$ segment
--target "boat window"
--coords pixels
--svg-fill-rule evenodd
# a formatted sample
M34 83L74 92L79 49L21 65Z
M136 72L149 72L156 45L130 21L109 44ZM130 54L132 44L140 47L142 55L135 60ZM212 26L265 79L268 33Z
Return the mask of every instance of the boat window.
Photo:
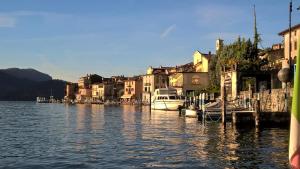
M171 100L173 100L177 99L176 96L169 96L170 101Z

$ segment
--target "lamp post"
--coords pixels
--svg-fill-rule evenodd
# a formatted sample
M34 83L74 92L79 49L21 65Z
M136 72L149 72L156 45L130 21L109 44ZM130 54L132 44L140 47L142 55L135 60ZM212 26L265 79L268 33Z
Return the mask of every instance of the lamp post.
M292 0L291 0L289 6L289 59L288 57L289 64L289 66L290 68L292 63L291 62L291 45L292 47L291 42L291 21L292 17L291 19L292 9Z

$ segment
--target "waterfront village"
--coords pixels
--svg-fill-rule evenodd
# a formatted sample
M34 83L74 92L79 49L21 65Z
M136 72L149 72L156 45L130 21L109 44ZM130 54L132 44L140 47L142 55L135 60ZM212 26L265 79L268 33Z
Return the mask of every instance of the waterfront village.
M201 50L194 50L190 63L184 63L180 65L154 67L150 66L145 70L145 74L131 77L119 76L114 76L107 78L94 74L89 74L79 78L78 83L67 83L65 93L64 102L103 104L113 102L123 104L149 104L151 95L157 88L171 88L176 89L178 95L197 98L202 93L206 103L214 101L219 98L226 98L228 106L231 104L249 108L254 106L254 100L260 100L259 110L263 112L288 112L291 106L292 86L298 40L300 36L300 24L292 26L291 29L279 30L278 36L282 36L282 43L272 45L271 47L259 50L258 46L261 40L256 25L256 17L255 19L253 40L237 37L237 40L228 45L221 39L217 39L215 45L215 51L206 53Z

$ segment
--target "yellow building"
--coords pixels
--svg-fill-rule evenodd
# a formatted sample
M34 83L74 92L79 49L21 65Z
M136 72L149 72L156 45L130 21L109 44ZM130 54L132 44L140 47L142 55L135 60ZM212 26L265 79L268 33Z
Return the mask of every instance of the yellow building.
M89 86L89 81L88 76L83 76L85 77L80 77L78 81L78 87L81 88L88 88Z
M294 64L295 64L295 59L297 55L297 44L299 43L298 40L300 37L300 24L296 24L298 25L294 25L291 29L291 63ZM287 29L279 33L280 36L283 36L284 40L284 57L285 59L282 64L283 67L287 67L289 65L287 65L289 57L289 29Z
M93 101L103 101L111 99L113 99L114 92L113 89L113 84L100 83L96 83L92 85L92 97Z
M197 51L194 52L193 57L193 61L194 62L179 66L175 67L176 71L173 71L169 76L169 86L173 88L177 89L177 93L180 95L187 95L195 91L198 91L205 88L209 86L209 77L208 79L209 63L210 59L212 55L209 51L209 54L204 54L197 50ZM218 42L222 44L222 41Z
M142 97L142 89L143 85L142 82L142 78L140 77L133 77L131 78L127 78L129 79L125 80L124 87L124 94L121 98L123 101L128 102L137 101L141 101Z
M193 57L193 65L195 69L195 72L208 72L209 68L209 60L211 56L211 54L206 54L202 53L197 50L197 51L194 52Z

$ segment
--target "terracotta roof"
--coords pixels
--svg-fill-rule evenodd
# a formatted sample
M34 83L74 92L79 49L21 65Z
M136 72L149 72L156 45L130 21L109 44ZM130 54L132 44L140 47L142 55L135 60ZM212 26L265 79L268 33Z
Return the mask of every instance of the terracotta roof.
M278 35L281 35L282 36L288 32L289 32L289 28L287 29L286 29L278 33ZM292 31L296 29L300 28L300 24L298 24L291 27L291 29Z
M123 81L135 81L142 80L141 76L135 76L133 77L129 77L125 80Z
M196 51L203 55L209 59L213 56L216 54L208 53L208 54L200 52L199 50Z

